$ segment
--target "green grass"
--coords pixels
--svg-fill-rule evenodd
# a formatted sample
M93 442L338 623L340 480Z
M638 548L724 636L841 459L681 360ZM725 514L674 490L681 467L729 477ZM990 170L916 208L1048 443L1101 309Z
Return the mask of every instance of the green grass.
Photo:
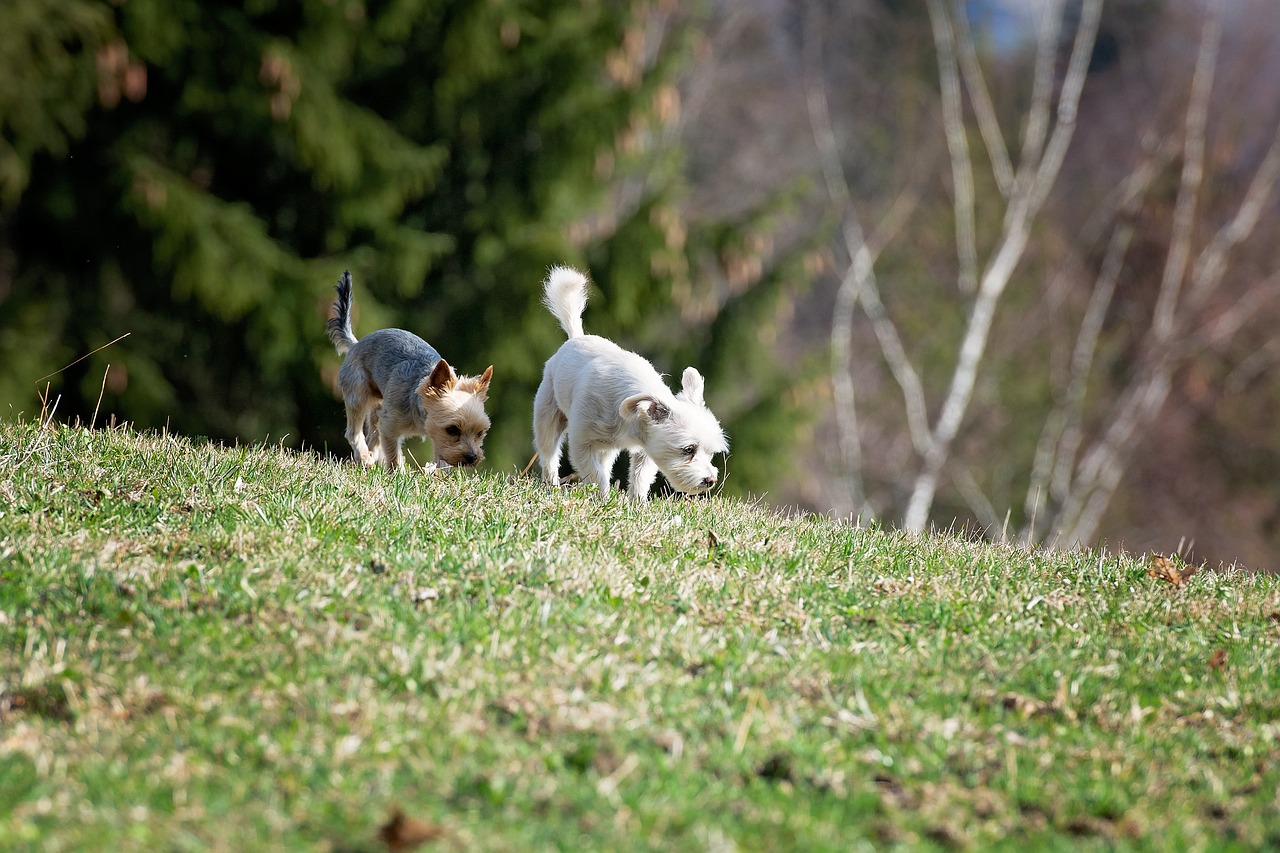
M504 850L1223 849L1280 846L1280 586L1272 576L1203 571L1178 588L1149 577L1139 561L1092 552L1050 553L844 526L816 517L781 517L741 501L659 499L642 508L499 474L395 477L276 448L218 448L155 435L0 423L0 850L385 850L377 832L395 807L443 832L430 849Z

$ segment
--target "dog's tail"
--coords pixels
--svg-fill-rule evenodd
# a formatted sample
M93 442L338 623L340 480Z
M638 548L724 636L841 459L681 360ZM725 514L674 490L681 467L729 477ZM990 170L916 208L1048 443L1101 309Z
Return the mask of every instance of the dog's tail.
M544 283L543 303L556 318L570 339L584 335L581 317L586 305L588 294L587 279L583 274L569 267L557 266L551 269Z
M345 355L348 350L358 342L352 331L350 320L352 278L349 271L344 271L336 286L337 296L333 308L333 315L329 318L326 328L328 336L340 355Z

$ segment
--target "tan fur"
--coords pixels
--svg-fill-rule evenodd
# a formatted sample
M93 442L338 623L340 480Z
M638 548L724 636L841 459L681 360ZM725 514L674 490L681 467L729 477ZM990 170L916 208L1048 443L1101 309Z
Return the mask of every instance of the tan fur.
M383 329L356 341L350 327L350 277L348 272L340 281L333 314L327 326L329 336L345 359L337 381L346 406L347 424L346 434L356 460L368 466L382 460L393 473L403 467L401 446L405 437L428 437L432 442L436 467L474 466L484 459L483 442L491 425L484 408L492 376L492 365L479 377L459 377L449 363L421 338L401 329Z

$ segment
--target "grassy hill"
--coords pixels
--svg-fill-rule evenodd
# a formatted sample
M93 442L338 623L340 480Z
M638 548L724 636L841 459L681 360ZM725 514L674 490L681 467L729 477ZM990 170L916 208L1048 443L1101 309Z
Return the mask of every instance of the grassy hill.
M436 850L849 850L878 848L1241 849L1280 845L1280 584L1269 576L1204 571L1177 587L1149 576L1139 561L1095 553L1047 553L844 526L816 517L783 518L740 501L662 499L640 508L501 474L394 477L271 447L222 449L165 436L0 423L0 850L405 850L419 837Z

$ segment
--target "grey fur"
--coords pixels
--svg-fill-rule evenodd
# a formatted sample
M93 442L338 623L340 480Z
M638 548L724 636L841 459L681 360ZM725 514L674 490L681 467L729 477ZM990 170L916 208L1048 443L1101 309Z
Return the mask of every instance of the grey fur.
M338 374L338 386L346 406L347 424L346 436L358 461L371 466L381 457L392 472L402 468L401 444L406 437L430 437L437 467L474 465L484 458L482 444L491 423L483 408L492 375L491 365L481 377L459 377L438 352L420 337L402 329L383 329L356 340L351 328L351 275L347 270L339 280L332 315L326 325L327 336L345 359Z

